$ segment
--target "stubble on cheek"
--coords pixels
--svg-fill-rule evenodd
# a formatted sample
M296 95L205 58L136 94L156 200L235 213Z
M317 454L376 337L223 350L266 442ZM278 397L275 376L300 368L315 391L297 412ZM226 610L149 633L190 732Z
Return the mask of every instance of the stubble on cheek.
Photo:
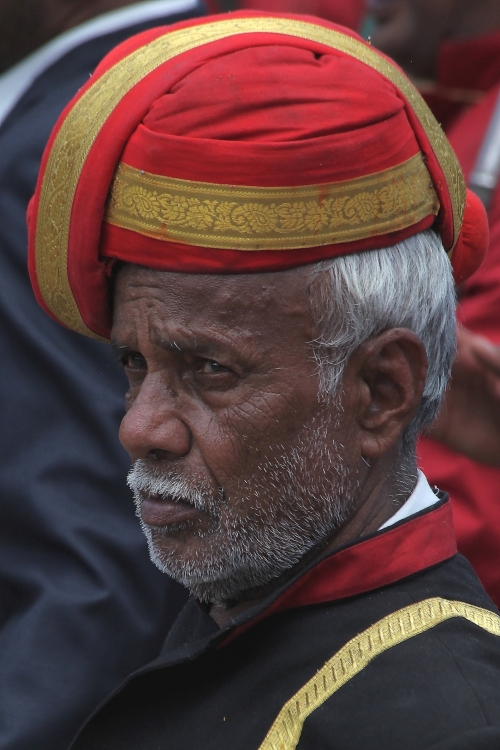
M286 447L278 442L268 449L247 447L242 473L227 477L224 489L217 499L217 513L212 506L210 527L198 527L195 523L172 529L144 528L153 560L157 565L189 588L195 596L203 601L218 603L237 598L246 590L266 584L297 563L308 550L326 537L345 520L356 497L357 479L344 465L332 440L331 425L313 420L293 439L293 445ZM195 485L184 479L191 492L195 492Z

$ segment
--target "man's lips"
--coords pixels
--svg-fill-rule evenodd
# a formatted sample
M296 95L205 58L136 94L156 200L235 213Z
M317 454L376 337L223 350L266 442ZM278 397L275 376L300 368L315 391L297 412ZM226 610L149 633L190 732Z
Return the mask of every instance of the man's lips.
M141 518L144 523L151 526L166 526L184 523L196 519L199 515L200 511L193 506L185 502L169 500L151 497L146 497L141 501L140 512Z

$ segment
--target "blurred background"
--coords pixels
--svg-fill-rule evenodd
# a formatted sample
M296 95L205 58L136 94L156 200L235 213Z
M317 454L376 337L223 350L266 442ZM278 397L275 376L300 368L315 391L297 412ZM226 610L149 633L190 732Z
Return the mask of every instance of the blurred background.
M128 37L152 27L205 15L242 9L315 15L358 32L370 43L395 59L409 74L448 135L462 165L468 185L483 201L490 220L490 248L483 266L457 290L458 352L444 406L431 432L419 444L419 462L430 482L451 495L460 552L468 557L493 600L500 605L500 223L500 2L494 0L225 0L36 0L0 0L0 345L4 365L0 401L3 424L0 439L0 750L64 749L92 709L133 670L154 657L186 597L184 592L152 567L125 482L129 462L117 440L125 387L122 374L105 346L62 329L38 309L27 274L26 208L32 195L45 143L61 111L109 50Z
M237 0L233 2L226 0L208 0L207 5L210 12L225 12L238 9L253 10L258 10L270 12L307 14L319 16L354 29L359 29L365 14L365 0Z

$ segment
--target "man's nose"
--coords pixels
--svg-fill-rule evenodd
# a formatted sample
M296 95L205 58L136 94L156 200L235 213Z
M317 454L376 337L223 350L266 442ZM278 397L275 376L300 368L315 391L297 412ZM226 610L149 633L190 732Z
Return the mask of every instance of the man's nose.
M133 461L153 455L157 458L161 458L173 460L185 456L189 451L191 444L191 433L178 411L178 399L169 389L162 385L155 379L146 378L134 402L122 421L119 436L121 442Z

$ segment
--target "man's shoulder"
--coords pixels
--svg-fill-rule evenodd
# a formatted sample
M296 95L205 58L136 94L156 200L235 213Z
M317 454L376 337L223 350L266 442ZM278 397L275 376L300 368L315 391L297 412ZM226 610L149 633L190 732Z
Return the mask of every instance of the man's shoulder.
M391 749L422 750L468 732L478 747L490 747L491 735L483 731L489 727L500 734L500 617L465 558L458 556L397 583L352 599L290 613L282 612L274 636L280 633L291 662L284 679L294 674L297 664L309 661L311 677L286 700L273 723L274 733L262 750L287 735L292 715L300 726L299 750L310 750L320 747L350 750L367 747ZM252 638L266 644L265 627ZM269 622L269 641L276 645Z
M469 565L459 554L447 561L353 602L353 614L360 630L328 664L348 676L342 686L304 722L299 749L308 750L335 729L339 748L375 747L415 749L430 748L446 740L454 749L453 738L466 733L477 738L491 724L500 733L500 616ZM361 624L368 610L372 612L373 625L361 630ZM375 620L374 614L387 609L388 614ZM337 607L347 613L348 601Z
M207 648L200 648L200 640L179 660L180 652L166 654L146 671L136 677L92 720L76 748L101 747L91 742L106 741L110 749L132 747L129 737L146 749L168 747L164 726L171 726L179 750L203 744L207 748L233 747L265 750L284 737L295 721L299 750L334 747L338 750L383 747L387 750L421 750L464 732L477 732L490 724L500 730L500 637L473 618L490 618L500 635L500 619L466 561L458 556L397 583L356 597L283 611L260 620L236 637L213 639L207 631ZM277 727L277 736L263 744L271 727Z

